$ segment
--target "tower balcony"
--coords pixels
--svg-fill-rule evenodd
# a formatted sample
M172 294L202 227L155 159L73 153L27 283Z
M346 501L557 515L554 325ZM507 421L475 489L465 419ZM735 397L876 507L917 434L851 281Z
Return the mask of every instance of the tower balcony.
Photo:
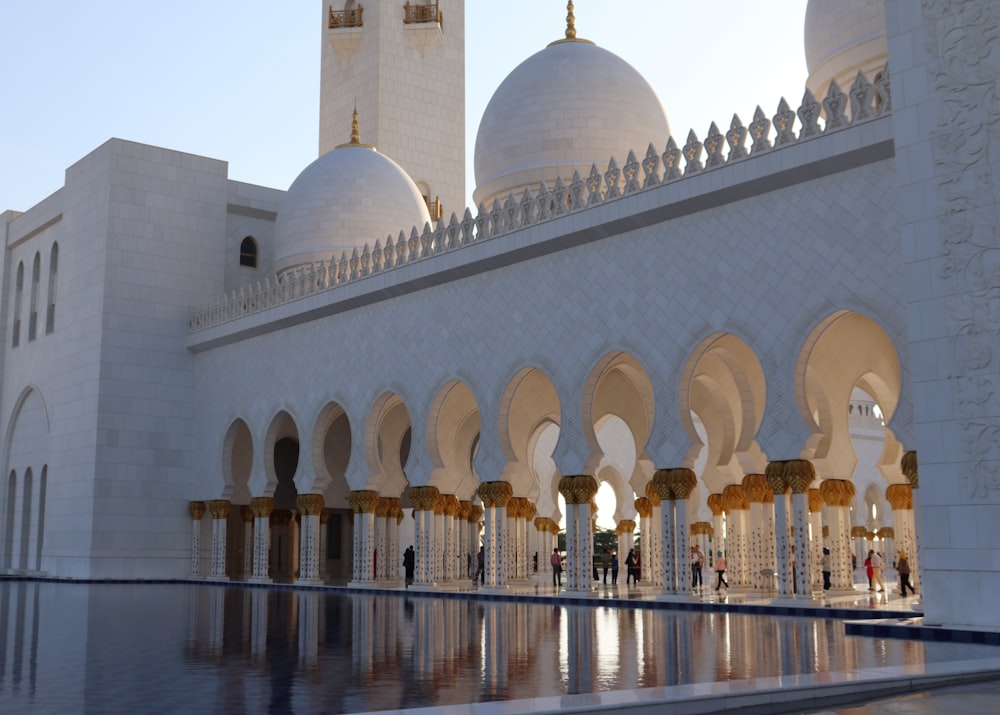
M363 6L360 5L356 8L337 11L330 7L329 12L329 20L328 25L329 29L351 28L363 27Z
M404 24L409 24L434 23L443 28L443 14L440 9L439 4L439 0L435 0L434 4L411 4L408 0L404 6Z

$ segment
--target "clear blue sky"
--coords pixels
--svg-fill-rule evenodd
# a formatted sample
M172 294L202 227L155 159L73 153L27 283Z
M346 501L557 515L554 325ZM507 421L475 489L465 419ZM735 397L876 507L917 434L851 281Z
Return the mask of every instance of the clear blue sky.
M0 0L0 209L26 210L62 185L65 169L112 136L227 160L233 179L284 189L316 155L322 0L177 0L167 3L116 0L58 3ZM802 40L806 0L684 2L667 0L576 0L578 34L621 56L643 73L661 97L679 144L692 126L702 138L713 119L725 132L734 111L747 123L758 103L771 115L783 94L794 107L802 96L806 73ZM566 4L563 0L466 0L468 194L472 193L471 164L478 121L493 91L514 66L564 33Z

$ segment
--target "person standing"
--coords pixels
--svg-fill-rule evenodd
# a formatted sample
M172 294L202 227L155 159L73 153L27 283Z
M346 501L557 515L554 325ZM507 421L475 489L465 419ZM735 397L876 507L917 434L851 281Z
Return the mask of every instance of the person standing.
M873 578L872 555L874 552L870 550L864 562L864 565L869 585L868 591L873 591Z
M477 556L477 570L473 580L480 583L481 585L484 584L485 568L484 569L485 563L484 546L481 546Z
M611 564L611 553L610 549L605 549L603 555L603 582L606 586L608 579L608 574Z
M594 557L593 572L593 578L595 581L599 580L599 570L602 565L602 554L599 552L597 552Z
M717 592L722 585L728 588L728 583L724 577L727 568L726 561L722 551L718 551L716 560L714 565L714 569L717 574L717 584L715 589Z
M407 587L412 584L414 580L415 562L415 553L412 546L408 546L404 552L403 564L405 576L405 584Z
M630 586L630 580L635 578L636 574L636 559L634 549L630 549L626 558L625 563L627 571L627 577L626 584Z
M561 587L561 583L562 563L558 548L559 547L555 547L550 558L550 563L552 567L553 577L553 585Z
M877 552L871 551L870 554L872 570L872 584L878 584L877 592L884 592L884 584L882 578L882 572L884 567L884 563L881 555Z
M821 567L823 578L823 586L824 590L829 590L831 587L831 558L829 548L822 548Z
M703 568L703 555L700 549L700 545L695 544L692 548L691 558L692 580L692 587L696 589L703 586L702 572Z
M900 551L897 561L897 571L899 575L901 595L906 597L908 588L912 594L916 594L915 590L910 583L910 578L911 570L908 561L906 551Z
M617 555L617 551L612 551L611 559L612 569L612 584L616 586L619 570L619 559Z

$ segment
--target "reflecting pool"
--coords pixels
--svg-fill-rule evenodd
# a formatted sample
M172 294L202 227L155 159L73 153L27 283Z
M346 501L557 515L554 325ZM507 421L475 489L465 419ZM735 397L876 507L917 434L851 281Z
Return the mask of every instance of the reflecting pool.
M0 713L344 713L635 688L996 656L992 647L849 637L839 621L594 606L560 606L525 603L179 584L67 584L0 581Z

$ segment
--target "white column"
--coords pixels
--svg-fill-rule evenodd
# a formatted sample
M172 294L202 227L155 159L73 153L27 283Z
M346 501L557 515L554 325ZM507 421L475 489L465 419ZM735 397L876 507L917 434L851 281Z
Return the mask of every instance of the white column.
M322 495L316 494L306 494L297 496L296 505L301 517L301 529L299 555L299 576L296 583L307 584L321 584L319 567L320 557L320 515L324 507L324 500Z
M776 570L778 581L778 595L783 598L791 597L793 588L793 572L789 539L788 508L788 494L783 492L774 495L773 510L775 524L774 528L775 534L774 544L776 559Z
M375 514L373 522L373 544L372 548L373 558L373 575L375 580L382 582L387 579L390 566L388 560L386 523L387 519L388 503L386 498L380 497L376 505Z
M662 559L663 589L664 594L678 594L677 551L675 536L676 531L674 501L670 499L661 499L661 513L660 530Z
M251 581L259 583L270 583L270 516L274 508L274 499L270 497L256 497L251 499L250 506L254 516L254 523L253 564Z
M659 557L659 551L655 544L654 533L652 528L653 516L652 497L641 497L635 500L635 506L638 513L641 551L644 556L643 560L647 564L643 574L643 580L652 585L662 588L662 578L660 565L662 561ZM618 523L616 530L619 536L625 527L626 521L624 520ZM633 531L636 525L631 522Z
M813 571L812 584L815 589L822 589L823 578L821 565L822 561L822 553L826 540L823 535L822 509L823 501L820 491L814 488L808 490L809 514L810 546L810 561Z
M196 579L201 577L200 570L200 542L201 520L206 510L204 502L189 502L189 512L192 518L191 551L190 576Z
M320 515L319 544L319 577L322 581L327 575L327 562L328 552L327 548L328 542L328 526L331 510L325 508Z
M509 578L508 570L510 545L509 536L506 532L507 520L507 506L513 494L511 483L502 481L481 483L479 487L479 494L483 502L485 524L484 529L484 549L485 587L498 589L507 587Z
M892 484L886 488L886 497L893 509L894 537L894 551L891 555L887 555L887 563L891 564L900 550L906 552L911 571L911 585L915 581L917 558L917 549L913 500L916 493L909 484Z
M208 579L212 581L228 581L229 579L226 573L226 563L227 547L226 543L228 520L231 505L228 500L213 500L207 503L212 519L211 573Z
M707 505L712 512L713 546L707 560L706 567L715 579L714 570L715 559L719 556L719 552L726 553L726 528L725 503L721 493L712 493L707 500Z
M353 544L352 577L349 585L356 584L360 585L371 583L375 578L373 558L375 547L375 513L379 499L378 492L371 490L358 490L349 492L348 501L353 511Z
M654 575L653 583L658 589L662 589L664 584L664 576L661 566L663 562L663 543L661 534L662 522L661 514L662 504L660 497L655 492L649 497L651 510L649 521L649 537L651 553L651 564L655 567L651 569Z
M855 493L853 483L848 480L828 479L821 482L820 491L826 506L828 521L828 534L827 543L830 550L831 576L831 591L849 592L854 590L854 573L851 562L852 527L850 521L850 505ZM858 568L862 569L867 550L864 550L857 562ZM863 549L866 537L859 537L855 541L860 541ZM868 580L864 577L866 585Z
M241 506L241 516L244 526L243 530L242 569L242 579L249 580L253 574L253 554L254 548L253 533L254 517L253 510L248 506Z
M726 539L727 579L731 587L749 588L750 584L749 539L749 502L742 485L733 484L725 487L722 496L728 513Z

